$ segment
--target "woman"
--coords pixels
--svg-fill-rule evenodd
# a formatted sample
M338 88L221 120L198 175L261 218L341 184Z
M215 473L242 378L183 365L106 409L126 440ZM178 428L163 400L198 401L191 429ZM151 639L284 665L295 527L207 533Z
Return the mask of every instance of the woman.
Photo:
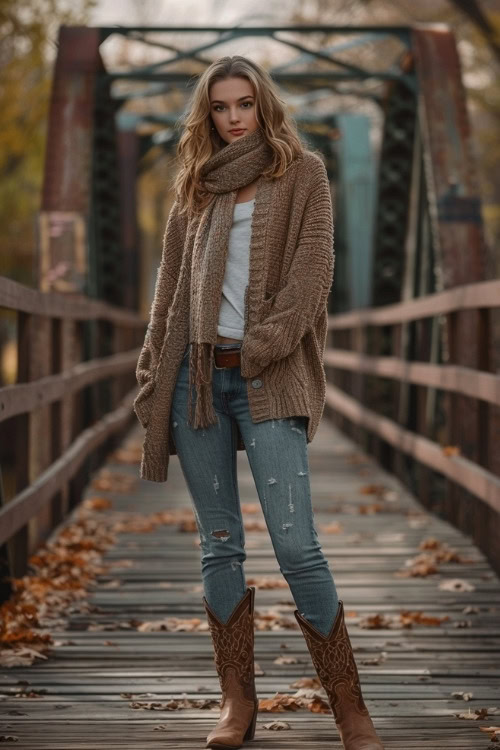
M136 371L141 389L133 407L146 430L140 476L153 481L167 481L169 455L176 452L191 496L201 541L204 602L212 638L222 693L220 720L208 736L206 748L238 748L254 736L258 704L254 683L253 618L255 589L246 586L243 566L246 556L236 473L236 450L245 447L278 563L299 608L294 613L304 635L316 669L327 694L346 750L382 750L362 697L358 675L335 586L315 530L309 485L307 447L316 432L325 401L325 376L322 362L327 332L327 301L333 274L333 235L331 193L322 158L304 148L269 73L253 62L238 55L217 60L198 78L177 150L181 166L175 181L176 199L169 216L148 330Z

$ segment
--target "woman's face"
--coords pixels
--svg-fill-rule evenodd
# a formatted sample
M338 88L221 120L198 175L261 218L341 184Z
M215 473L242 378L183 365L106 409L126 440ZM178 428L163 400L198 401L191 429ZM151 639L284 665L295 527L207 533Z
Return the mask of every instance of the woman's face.
M210 90L210 111L213 123L219 135L225 142L230 143L255 131L258 127L256 116L255 98L252 86L248 79L241 77L232 77L213 83Z

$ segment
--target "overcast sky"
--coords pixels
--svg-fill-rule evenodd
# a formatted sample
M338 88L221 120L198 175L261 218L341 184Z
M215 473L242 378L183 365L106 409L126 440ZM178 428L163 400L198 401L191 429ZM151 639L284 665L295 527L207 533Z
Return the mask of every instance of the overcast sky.
M275 0L184 0L180 1L170 0L100 0L92 13L92 25L109 25L113 24L130 25L224 25L251 19L257 25L273 25L282 20L286 3L279 3Z

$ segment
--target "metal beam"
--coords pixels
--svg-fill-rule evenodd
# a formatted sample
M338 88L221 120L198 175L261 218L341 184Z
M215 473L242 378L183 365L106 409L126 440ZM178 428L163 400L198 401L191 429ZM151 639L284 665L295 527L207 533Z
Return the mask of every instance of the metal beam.
M374 79L389 81L400 81L412 88L414 77L402 73L387 71L368 71L363 75L352 73L348 73L317 71L308 72L286 73L277 74L274 78L277 82L301 83L316 80L321 81L325 86L330 80L343 81L349 81ZM194 74L180 71L170 72L152 72L132 70L130 71L108 72L103 75L110 80L130 80L161 81L186 85L193 80Z

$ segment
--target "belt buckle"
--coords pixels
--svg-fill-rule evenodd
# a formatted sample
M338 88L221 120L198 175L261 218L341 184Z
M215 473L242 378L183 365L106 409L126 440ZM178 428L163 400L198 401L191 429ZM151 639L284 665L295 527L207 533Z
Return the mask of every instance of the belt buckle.
M214 356L214 368L219 370L226 369L227 369L227 366L218 367L216 364L215 358L215 354Z
M231 366L227 365L221 367L217 366L216 361L215 354L216 350L214 347L214 368L219 370L226 369L230 369ZM234 349L240 352L241 348L236 345L235 345ZM225 350L226 352L229 350ZM224 352L225 351L221 352L224 353Z

